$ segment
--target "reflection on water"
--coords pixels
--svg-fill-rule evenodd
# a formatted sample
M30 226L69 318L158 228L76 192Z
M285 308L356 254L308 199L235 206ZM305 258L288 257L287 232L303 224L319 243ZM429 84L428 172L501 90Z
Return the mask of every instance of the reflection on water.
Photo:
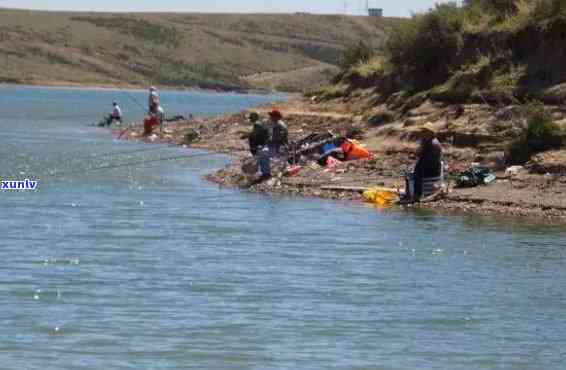
M149 160L193 152L187 149L165 147L147 151L139 144L114 142L107 131L83 125L114 97L114 92L0 88L3 134L0 138L0 177L41 174L40 190L30 193L0 193L0 242L2 246L0 360L3 369L115 369L124 368L179 369L324 369L562 369L566 345L565 331L566 233L562 226L529 225L519 221L474 217L449 217L430 212L379 211L356 204L273 197L224 189L203 182L200 176L224 164L227 158L216 155L89 172L89 168ZM265 98L178 93L173 100L180 108L236 110Z

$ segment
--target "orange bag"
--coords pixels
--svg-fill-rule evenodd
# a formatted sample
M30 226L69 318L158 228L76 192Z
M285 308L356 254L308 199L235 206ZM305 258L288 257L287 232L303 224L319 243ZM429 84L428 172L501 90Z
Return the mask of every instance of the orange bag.
M357 143L350 140L346 140L341 146L341 148L345 156L346 160L354 160L363 159L371 157L371 153L368 150Z

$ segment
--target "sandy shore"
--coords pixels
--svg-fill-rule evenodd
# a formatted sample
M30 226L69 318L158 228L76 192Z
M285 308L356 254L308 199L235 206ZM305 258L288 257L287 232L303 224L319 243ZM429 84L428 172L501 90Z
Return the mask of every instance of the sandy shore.
M115 135L125 140L142 140L149 143L165 143L182 145L187 132L195 130L200 133L200 140L190 147L231 154L231 165L205 177L210 181L226 187L236 187L252 191L297 196L315 197L362 202L361 188L384 187L399 189L404 188L403 172L414 163L416 144L369 136L362 142L367 142L374 155L373 159L346 162L332 170L313 165L304 167L297 176L287 177L280 174L268 181L257 183L243 174L241 170L242 161L250 156L247 147L247 141L241 138L242 134L250 130L245 118L246 112L204 120L200 119L169 123L163 133L157 133L148 138L142 138L142 128L139 124L131 128L115 130ZM498 178L497 182L487 186L465 189L454 189L454 177L476 159L473 151L447 147L445 151L445 161L448 166L448 193L444 197L412 206L460 213L483 214L494 214L566 221L566 177L562 174L532 174L527 172L508 177L504 171L495 172ZM331 130L336 133L343 133L351 129L366 130L366 124L356 116L346 112L310 111L300 102L292 101L278 105L285 113L292 140L303 137L310 133ZM269 106L256 109L264 113Z

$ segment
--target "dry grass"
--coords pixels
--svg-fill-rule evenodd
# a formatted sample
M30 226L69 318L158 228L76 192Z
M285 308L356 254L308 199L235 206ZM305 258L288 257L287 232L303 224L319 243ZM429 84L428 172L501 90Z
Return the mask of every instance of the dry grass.
M388 64L386 60L383 56L375 56L366 62L362 62L358 64L352 68L352 72L358 76L363 79L372 79L376 77L380 76L386 73L390 72L391 68Z
M266 72L243 77L245 81L250 84L253 88L274 91L302 92L308 89L319 88L330 83L331 79L339 72L339 68L329 64L318 64L318 65L285 72Z
M346 96L348 93L348 85L341 83L339 84L335 84L325 85L316 89L309 91L306 95L314 98L319 101L330 100L340 98Z
M47 12L0 9L0 61L2 65L0 80L119 84L187 86L242 88L251 87L242 77L262 73L279 73L338 63L339 56L346 47L361 38L371 40L375 47L384 39L384 27L395 20L384 19L378 22L368 18L335 16L170 14L118 14ZM276 87L286 85L278 82Z

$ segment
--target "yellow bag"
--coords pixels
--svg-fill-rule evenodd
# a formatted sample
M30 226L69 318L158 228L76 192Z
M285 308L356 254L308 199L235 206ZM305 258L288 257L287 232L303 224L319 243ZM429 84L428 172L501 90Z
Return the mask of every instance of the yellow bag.
M388 207L392 205L398 198L396 191L390 189L378 188L372 188L367 190L363 194L363 198L365 202L371 203L376 205L379 207Z

